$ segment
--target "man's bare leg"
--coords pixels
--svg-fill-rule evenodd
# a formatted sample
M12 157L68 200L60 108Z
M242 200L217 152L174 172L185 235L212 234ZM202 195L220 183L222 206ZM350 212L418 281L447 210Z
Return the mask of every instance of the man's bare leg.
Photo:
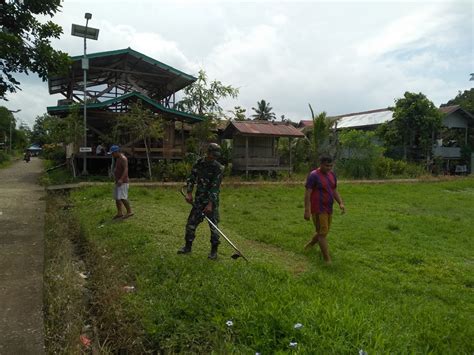
M122 201L120 200L116 200L117 213L115 217L113 218L118 218L122 216L123 216L122 207Z
M329 254L328 243L326 237L327 236L320 235L318 241L319 241L319 245L324 259L327 264L330 264L331 262L331 258Z
M130 204L128 200L121 200L121 201L125 207L127 212L127 215L133 215Z
M316 233L310 241L305 245L304 250L308 250L309 249L318 243L319 236L320 235Z

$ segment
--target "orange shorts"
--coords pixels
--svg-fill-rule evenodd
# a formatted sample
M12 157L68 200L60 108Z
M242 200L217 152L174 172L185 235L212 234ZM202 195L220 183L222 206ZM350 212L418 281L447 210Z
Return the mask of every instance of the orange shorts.
M317 233L321 235L326 236L329 232L330 227L332 219L332 214L324 213L320 214L312 214L313 223L314 223L316 230Z

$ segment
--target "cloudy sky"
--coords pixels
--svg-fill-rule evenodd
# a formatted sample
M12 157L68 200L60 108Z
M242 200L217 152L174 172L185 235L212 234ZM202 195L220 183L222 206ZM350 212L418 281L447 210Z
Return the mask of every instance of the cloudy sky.
M84 12L94 14L88 26L100 28L99 41L88 41L88 53L129 47L192 75L196 75L202 67L211 79L217 79L240 89L239 98L221 103L227 110L239 104L250 114L257 101L263 99L269 101L278 118L283 115L295 122L309 117L308 102L318 112L325 111L330 115L334 115L387 107L406 91L422 92L438 106L454 97L458 91L471 88L474 84L469 78L474 69L474 3L470 1L343 1L221 1L176 0L172 1L116 0L64 0L62 11L52 19L64 28L62 39L53 41L55 47L72 55L82 55L82 39L70 35L71 23L85 24ZM55 105L61 95L50 96L46 85L34 75L19 78L22 84L22 91L8 96L9 101L0 103L10 109L22 109L15 117L30 125L50 106Z

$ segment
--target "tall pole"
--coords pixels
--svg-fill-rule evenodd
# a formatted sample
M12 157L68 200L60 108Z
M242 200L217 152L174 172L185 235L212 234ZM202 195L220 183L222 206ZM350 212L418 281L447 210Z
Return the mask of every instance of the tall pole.
M85 27L80 25L72 24L72 28L71 35L79 37L83 37L84 43L84 55L82 59L83 79L83 114L84 136L83 142L85 149L87 146L87 71L89 68L89 62L87 56L86 38L97 40L99 32L99 30L95 28L88 28L88 22L92 17L92 13L85 13L86 24ZM87 159L86 150L83 153L83 174L87 176Z
M11 115L9 131L9 151L10 155L12 151L12 127L14 119L14 117L13 113L17 113L21 111L21 109L17 109L19 110L7 110L9 111Z
M87 30L89 18L86 13L86 23L84 35L84 57L82 65L83 67L83 114L84 136L84 147L87 147L87 100L86 96L87 82L87 73L86 64L87 60L86 47L86 42ZM88 175L87 168L87 154L88 153L84 152L83 159L83 170L82 175Z
M14 118L13 114L12 113L10 121L9 138L9 152L11 155L12 151L12 126Z

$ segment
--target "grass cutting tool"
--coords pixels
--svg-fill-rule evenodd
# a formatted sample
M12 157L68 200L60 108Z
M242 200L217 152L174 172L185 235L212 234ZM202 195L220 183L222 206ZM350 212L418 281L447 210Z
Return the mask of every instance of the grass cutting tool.
M228 237L218 228L216 224L209 219L203 212L202 214L203 216L213 228L219 232L219 233L235 251L235 253L230 257L233 259L237 259L241 257L248 262L248 260L242 253ZM184 186L180 191L182 195L186 198L184 191L183 192Z

